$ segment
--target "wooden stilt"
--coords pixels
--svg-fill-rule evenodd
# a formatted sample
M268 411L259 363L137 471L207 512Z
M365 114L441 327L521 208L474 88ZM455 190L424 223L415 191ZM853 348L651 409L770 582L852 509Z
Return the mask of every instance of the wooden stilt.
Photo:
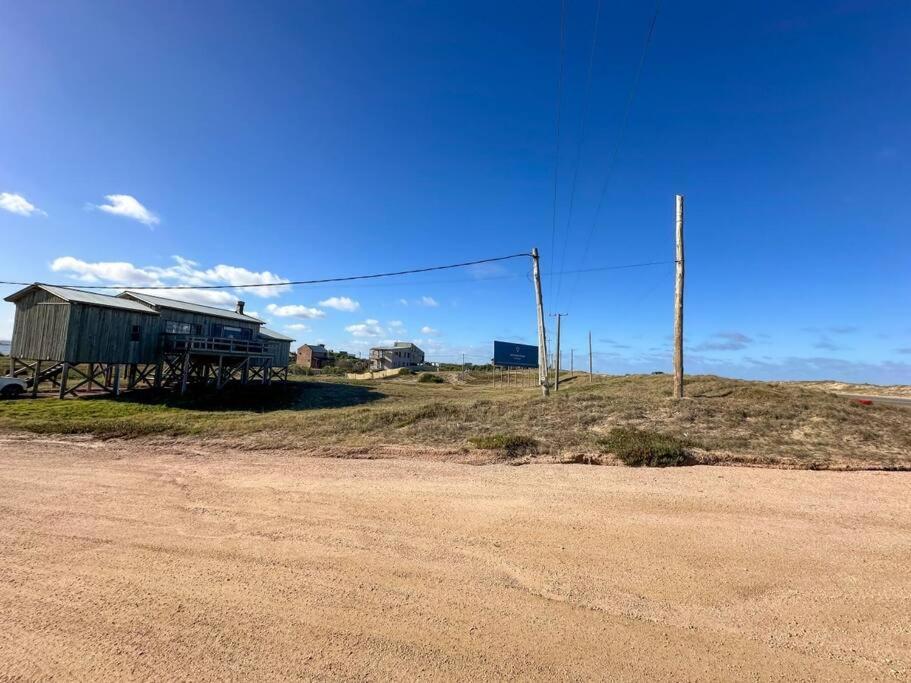
M113 365L113 395L117 398L120 394L121 368L119 364Z
M67 392L67 385L69 370L69 362L64 362L63 364L60 382L59 396L60 400L64 398Z
M182 395L186 394L190 364L190 357L189 352L185 352L183 357L182 372L181 376L180 393Z

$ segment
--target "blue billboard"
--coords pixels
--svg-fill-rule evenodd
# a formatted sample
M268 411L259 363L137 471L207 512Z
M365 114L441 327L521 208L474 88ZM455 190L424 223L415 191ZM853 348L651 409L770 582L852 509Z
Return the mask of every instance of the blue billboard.
M513 342L494 341L494 365L509 367L538 368L538 346L512 343Z

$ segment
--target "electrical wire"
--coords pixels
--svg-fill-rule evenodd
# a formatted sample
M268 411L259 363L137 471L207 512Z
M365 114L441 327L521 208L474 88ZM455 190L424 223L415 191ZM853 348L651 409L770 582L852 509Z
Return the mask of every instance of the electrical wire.
M559 71L556 102L555 133L555 152L553 186L552 231L551 238L551 266L550 270L554 270L555 260L557 217L559 167L561 136L561 107L564 76L565 54L565 28L566 0L561 0L560 29L560 46Z
M50 286L72 289L119 289L144 290L185 290L238 289L331 283L382 278L435 271L452 269L519 258L531 258L527 252L505 256L482 259L467 262L384 273L307 280L285 281L265 283L205 285L164 285L142 286L104 285L82 285L78 286L63 284L35 283L8 281L0 281L0 285L14 285L27 286L33 284L46 284Z
M588 115L591 99L590 95L594 61L597 47L597 39L600 21L602 2L598 0L593 27L586 80L583 98L583 105L580 116L579 132L570 192L569 203L560 266L560 271L564 269L566 256L571 230L576 190L583 149L586 136ZM555 304L558 300L562 287L562 277L558 282L555 295Z
M661 6L661 0L656 0L655 7L649 25L640 59L628 94L617 140L608 161L605 180L603 184L595 212L582 255L583 263L590 249L593 236L609 186L615 164L627 130L630 115L637 91ZM573 284L568 298L569 304L565 309L570 310L574 294L578 284L578 277Z

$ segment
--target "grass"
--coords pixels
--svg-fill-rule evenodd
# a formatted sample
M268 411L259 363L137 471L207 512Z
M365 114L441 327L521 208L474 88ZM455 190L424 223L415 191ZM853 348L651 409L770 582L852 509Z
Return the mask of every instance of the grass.
M512 434L495 434L470 438L469 442L479 449L503 451L507 456L512 457L534 452L537 448L537 441L531 437Z
M685 465L691 458L691 454L685 441L671 435L656 433L633 428L618 427L612 429L599 443L603 448L621 460L626 466L637 466L660 467Z
M438 375L433 373L422 373L419 377L417 381L420 383L429 383L442 384L446 382L446 380Z
M622 463L627 449L634 465L637 446L658 454L675 438L694 462L786 466L790 467L911 468L911 411L900 407L866 406L821 391L784 384L739 381L710 376L687 377L687 400L673 401L670 376L630 376L603 378L591 383L581 378L567 380L546 400L536 388L492 383L482 374L462 380L453 373L444 384L418 382L412 377L357 382L333 378L298 378L284 386L233 388L221 394L192 394L184 398L142 390L116 400L103 396L61 401L54 399L0 401L0 430L63 434L90 434L100 437L202 437L249 449L275 448L327 452L340 449L368 453L388 447L446 451L457 454L476 445L468 439L495 439L513 437L530 439L524 453L540 461L572 461L582 455L612 456ZM490 451L509 456L506 442Z

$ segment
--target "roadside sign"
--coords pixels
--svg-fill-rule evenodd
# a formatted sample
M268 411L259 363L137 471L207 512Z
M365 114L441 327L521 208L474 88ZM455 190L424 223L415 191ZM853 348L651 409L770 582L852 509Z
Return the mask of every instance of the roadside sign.
M538 346L499 341L494 341L494 365L506 367L538 368Z

